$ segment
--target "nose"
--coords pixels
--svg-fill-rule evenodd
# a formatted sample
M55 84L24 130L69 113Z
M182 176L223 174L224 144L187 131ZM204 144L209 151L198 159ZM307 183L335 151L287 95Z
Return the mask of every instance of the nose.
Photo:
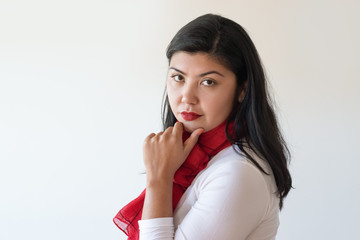
M186 84L183 86L182 93L181 102L187 104L194 104L198 103L198 99L196 86L193 85L195 84Z

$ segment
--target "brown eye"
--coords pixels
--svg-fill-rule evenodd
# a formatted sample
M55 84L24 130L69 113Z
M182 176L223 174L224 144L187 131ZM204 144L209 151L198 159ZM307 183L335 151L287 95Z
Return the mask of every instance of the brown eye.
M170 77L172 78L177 82L183 81L184 78L180 75L174 75Z
M206 86L211 86L215 85L215 81L214 81L210 79L206 79L202 81L202 84Z

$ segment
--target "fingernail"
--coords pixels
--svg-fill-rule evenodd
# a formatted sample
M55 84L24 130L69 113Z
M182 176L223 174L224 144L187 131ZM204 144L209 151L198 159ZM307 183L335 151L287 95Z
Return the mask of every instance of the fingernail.
M200 136L204 131L204 129L200 129L199 134Z

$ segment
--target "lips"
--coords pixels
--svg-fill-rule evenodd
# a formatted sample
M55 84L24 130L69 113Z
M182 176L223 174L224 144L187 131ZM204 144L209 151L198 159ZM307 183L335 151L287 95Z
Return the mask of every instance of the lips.
M181 113L182 118L186 121L192 121L200 117L201 115L198 114L193 112L184 112L186 111L182 112Z

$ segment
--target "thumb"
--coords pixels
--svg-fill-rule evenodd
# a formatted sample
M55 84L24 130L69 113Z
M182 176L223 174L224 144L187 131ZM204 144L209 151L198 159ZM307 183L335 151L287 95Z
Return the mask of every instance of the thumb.
M203 133L204 129L200 128L199 128L192 132L192 133L188 139L184 142L184 151L186 156L188 156L188 155L195 145L198 140L199 136Z

